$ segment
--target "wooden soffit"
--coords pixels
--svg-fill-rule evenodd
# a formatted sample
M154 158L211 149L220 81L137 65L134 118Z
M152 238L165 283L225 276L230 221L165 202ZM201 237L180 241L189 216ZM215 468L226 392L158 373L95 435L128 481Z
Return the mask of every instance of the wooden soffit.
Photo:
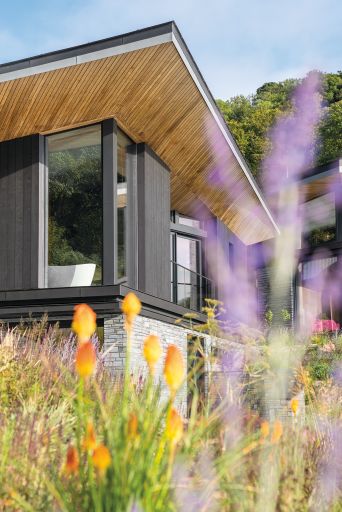
M328 193L340 190L342 183L342 158L329 162L326 164L309 170L306 176L302 177L298 184L301 197L303 201L308 201L316 198Z
M6 140L36 133L44 134L99 121L111 117L137 142L146 142L170 168L171 174L172 207L184 214L191 214L198 199L246 244L254 243L273 237L277 228L231 137L211 98L206 95L205 85L193 61L182 45L182 40L176 37L173 29L170 33L108 48L70 57L64 54L59 58L54 55L51 62L46 58L28 60L28 65L20 64L18 71L8 66L0 69L0 140Z

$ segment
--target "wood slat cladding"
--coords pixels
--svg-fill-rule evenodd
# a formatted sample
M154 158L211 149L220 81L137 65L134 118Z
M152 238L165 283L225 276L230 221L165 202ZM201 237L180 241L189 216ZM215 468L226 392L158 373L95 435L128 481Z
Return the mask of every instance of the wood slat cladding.
M191 214L194 198L198 198L247 245L274 236L274 227L226 140L174 44L170 42L101 59L0 83L0 140L7 140L35 133L46 133L86 124L113 117L135 142L146 142L171 170L171 207L185 214ZM215 181L210 178L220 169L220 178Z
M137 151L137 242L138 250L136 251L138 271L138 289L155 297L167 300L171 300L171 293L170 284L171 280L170 257L170 171L146 144L138 144Z
M44 287L45 278L44 271L45 245L44 237L45 233L44 196L44 178L42 154L44 141L40 135L34 135L0 143L0 283L0 290L21 290Z

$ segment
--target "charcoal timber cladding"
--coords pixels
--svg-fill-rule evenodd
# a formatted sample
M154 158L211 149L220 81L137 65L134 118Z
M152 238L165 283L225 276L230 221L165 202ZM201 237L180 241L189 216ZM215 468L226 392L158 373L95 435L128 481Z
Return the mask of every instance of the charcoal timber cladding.
M137 191L138 209L137 213L138 235L138 289L159 298L170 300L171 291L170 286L171 279L170 258L170 172L165 165L146 144L137 144Z
M11 290L40 288L44 286L45 280L44 270L45 252L45 208L44 191L45 185L44 160L44 139L39 135L33 135L0 143L0 290Z

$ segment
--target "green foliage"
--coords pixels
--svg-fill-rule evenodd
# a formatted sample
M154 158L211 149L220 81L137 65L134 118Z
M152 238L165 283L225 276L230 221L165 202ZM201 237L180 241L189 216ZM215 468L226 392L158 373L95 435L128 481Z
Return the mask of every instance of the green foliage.
M327 361L321 360L317 360L312 362L309 366L309 372L312 379L322 381L326 380L330 377L331 371L331 366Z
M260 179L262 161L271 149L271 142L269 136L269 131L278 116L288 112L292 109L291 100L294 89L302 81L297 79L289 79L281 82L270 82L263 85L253 94L247 97L240 95L225 101L218 99L217 103L244 156L248 162L255 177ZM342 71L335 73L322 73L322 102L325 114L319 127L317 150L317 165L342 156Z
M325 109L325 116L320 126L319 134L321 139L319 144L318 163L323 164L331 160L338 158L342 155L342 100L340 100Z
M286 323L290 321L291 320L291 316L290 312L286 309L282 309L281 312L281 317L284 323Z
M271 309L268 309L265 314L265 318L266 324L270 327L272 325L273 319L273 313Z

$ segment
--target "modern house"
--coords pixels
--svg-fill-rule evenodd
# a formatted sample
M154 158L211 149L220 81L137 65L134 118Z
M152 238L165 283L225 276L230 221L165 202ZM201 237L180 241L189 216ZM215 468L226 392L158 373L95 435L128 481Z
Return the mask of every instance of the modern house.
M296 279L297 322L303 326L319 319L331 320L342 325L342 291L340 286L342 274L341 256L342 244L342 159L337 159L327 164L308 170L299 182L299 188L304 201L302 205L303 225L301 245L299 252L299 264Z
M37 318L47 312L50 321L70 322L75 303L86 302L93 307L104 326L105 346L123 337L120 302L129 289L135 290L143 303L141 322L136 326L141 335L155 329L170 341L177 341L186 349L187 332L173 322L188 311L200 311L204 297L226 297L219 252L223 257L231 271L254 285L248 262L248 247L276 236L277 228L267 205L217 107L214 100L175 23L170 22L139 31L6 64L0 65L0 320L13 323L29 317ZM234 296L226 308L234 315ZM113 350L113 362L123 354Z
M298 196L300 200L298 225L301 226L299 238L297 242L297 267L293 273L292 280L276 300L272 299L270 292L271 270L264 255L272 253L272 241L253 246L257 285L257 299L260 317L265 316L268 309L274 314L277 324L281 319L279 313L285 310L291 315L287 323L305 329L323 329L332 330L342 325L342 291L340 286L342 275L342 158L323 165L309 169L303 173L296 185ZM320 320L328 320L325 326L320 325ZM260 258L255 257L256 249L259 249ZM265 251L265 245L270 249ZM271 203L273 198L269 198Z

